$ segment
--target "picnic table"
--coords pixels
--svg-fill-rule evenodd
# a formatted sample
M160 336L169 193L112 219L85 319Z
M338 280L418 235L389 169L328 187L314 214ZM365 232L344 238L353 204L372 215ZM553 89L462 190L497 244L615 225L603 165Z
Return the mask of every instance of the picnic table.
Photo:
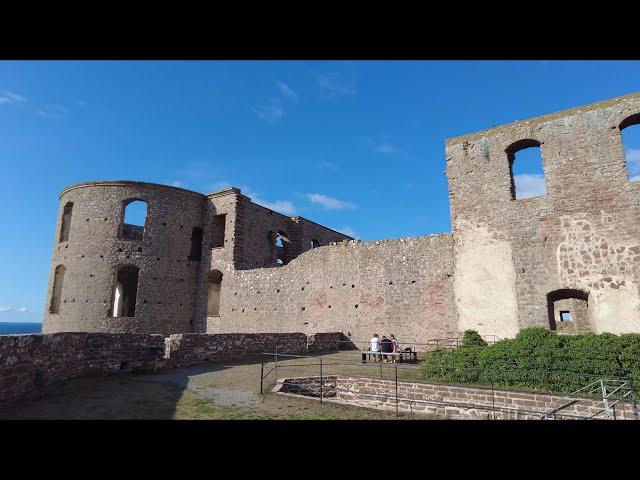
M398 357L400 363L404 363L407 360L411 360L417 362L417 352L412 350L408 351L390 352L384 352L367 350L362 352L362 363L366 363L371 360L371 356L375 357L377 356L381 357L383 355L393 357ZM376 361L380 361L383 359L380 358Z

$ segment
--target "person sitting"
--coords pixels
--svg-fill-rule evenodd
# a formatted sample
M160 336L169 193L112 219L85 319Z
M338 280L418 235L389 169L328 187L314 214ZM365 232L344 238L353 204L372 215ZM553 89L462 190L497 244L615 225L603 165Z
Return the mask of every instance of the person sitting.
M399 352L399 345L397 340L393 334L390 334L390 339L392 343L392 351L394 354L398 354ZM397 355L392 355L392 362L396 364L396 359Z
M369 348L370 352L375 352L374 357L377 360L378 353L380 352L380 339L377 333L375 333L371 339Z
M383 354L386 353L392 353L393 346L392 345L392 341L385 336L383 336L381 342L381 351ZM388 362L388 355L383 355L384 359L384 362Z

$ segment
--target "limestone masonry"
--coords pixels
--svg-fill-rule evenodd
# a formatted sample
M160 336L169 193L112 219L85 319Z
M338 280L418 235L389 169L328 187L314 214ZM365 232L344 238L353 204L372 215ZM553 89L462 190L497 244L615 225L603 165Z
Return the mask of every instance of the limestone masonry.
M640 93L446 140L446 154L452 226L452 233L405 239L361 242L300 217L287 217L256 204L235 188L205 195L174 187L130 181L99 181L70 186L62 192L42 332L90 332L168 334L192 333L339 332L354 340L367 340L373 332L396 335L402 342L447 337L471 328L485 335L512 337L522 328L537 326L568 332L640 332L640 183L629 179L621 130L640 123ZM520 149L538 148L542 157L547 195L517 200L512 169ZM140 225L125 222L125 210L135 200L146 203L146 220Z

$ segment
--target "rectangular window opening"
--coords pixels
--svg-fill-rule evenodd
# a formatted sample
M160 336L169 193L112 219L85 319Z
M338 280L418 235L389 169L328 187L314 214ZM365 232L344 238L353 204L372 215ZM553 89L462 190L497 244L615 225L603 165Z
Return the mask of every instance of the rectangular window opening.
M563 322L568 322L572 321L571 319L571 315L569 311L560 311L560 321Z
M225 230L226 218L226 214L220 214L222 215L217 215L213 218L212 227L213 231L212 233L212 237L211 248L217 248L224 247Z

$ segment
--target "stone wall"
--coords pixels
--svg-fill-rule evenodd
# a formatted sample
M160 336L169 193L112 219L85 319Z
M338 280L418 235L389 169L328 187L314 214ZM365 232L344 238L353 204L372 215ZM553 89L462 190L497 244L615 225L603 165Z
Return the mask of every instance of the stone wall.
M597 414L603 410L603 401L557 395L476 388L442 384L433 384L398 382L398 411L415 413L455 419L540 419L542 415L575 400L573 404L556 412L552 419L585 419ZM395 381L356 377L332 375L323 379L322 397L330 401L383 410L396 411ZM320 377L300 377L296 378L280 379L272 391L318 397ZM631 403L620 403L614 407L616 419L635 420ZM598 419L607 419L606 415L599 413Z
M167 340L167 353L171 366L185 366L206 361L231 361L248 358L259 358L262 353L301 354L307 354L307 335L300 333L265 333L245 334L239 333L237 334L173 334ZM333 346L325 344L328 351L338 348L335 341Z
M136 182L107 182L94 182L68 187L60 196L60 212L56 229L43 326L43 333L64 332L156 333L166 334L192 331L195 308L196 289L200 262L189 259L193 227L202 227L204 196L194 192L172 187ZM135 317L113 317L112 310L117 266L127 264L140 268ZM143 238L139 240L122 240L119 234L125 203L133 198L147 202L147 216ZM50 306L55 268L60 265L65 267L62 295L59 313L50 313ZM70 201L73 205L68 241L58 241L64 207Z
M455 256L455 289L460 331L473 327L482 333L512 338L519 329L536 326L549 328L550 324L546 295L560 289L578 289L588 294L590 329L599 332L623 333L640 331L640 299L637 291L640 266L640 183L629 178L620 126L625 119L640 112L640 93L536 118L448 140L446 150ZM513 198L509 151L522 140L540 144L547 195L519 200Z
M133 332L137 333L318 332L342 331L353 340L367 340L372 333L397 335L401 343L454 336L467 329L476 329L484 336L513 337L520 329L531 327L555 328L554 309L547 300L561 291L579 291L586 299L586 305L577 305L580 321L565 330L621 333L640 332L640 182L630 179L620 130L640 121L640 93L635 94L450 139L445 143L453 233L388 241L351 242L348 236L300 217L288 217L256 204L238 189L230 188L206 196L178 188L138 182L115 181L93 182L71 186L62 193L45 312L43 332L78 331ZM518 148L540 146L547 194L522 200L515 199L512 162ZM124 263L141 267L135 317L114 318L110 315L116 267ZM148 201L148 219L142 240L122 240L117 237L124 203L131 198ZM207 316L207 292L212 273L222 277L219 314ZM49 312L57 266L66 266L59 313ZM192 228L202 228L202 260L189 260ZM74 203L68 240L60 240L63 211L68 202ZM217 215L226 215L223 245L212 244ZM275 234L282 231L289 239L284 256L274 245ZM276 257L282 255L285 265L276 265ZM311 240L317 240L320 247L311 249Z
M450 233L425 237L371 242L344 242L307 251L283 267L224 272L221 292L220 317L208 317L207 333L276 331L287 332L342 332L353 341L367 341L374 332L383 335L395 334L399 341L415 341L456 336L457 332L453 293L453 243Z
M181 334L168 337L156 334L65 333L50 334L12 335L0 336L0 406L40 394L45 386L80 376L95 374L112 374L122 372L139 372L190 365L206 361L231 361L246 358L257 358L262 353L269 353L277 348L278 353L299 354L338 350L337 341L341 334L333 333L321 335L318 343L309 340L306 334L298 333L221 334L217 335L197 334ZM314 345L307 350L307 343Z
M165 349L165 338L161 335L134 334L86 333L56 333L33 335L12 335L0 336L0 405L7 404L23 398L38 394L45 386L80 376L94 374L116 373L122 371L135 371L152 370L165 364L163 353ZM153 353L159 353L159 357Z
M342 348L347 349L349 345L351 345L347 338L342 333L331 332L327 333L318 333L307 336L307 352L324 352L337 351Z

